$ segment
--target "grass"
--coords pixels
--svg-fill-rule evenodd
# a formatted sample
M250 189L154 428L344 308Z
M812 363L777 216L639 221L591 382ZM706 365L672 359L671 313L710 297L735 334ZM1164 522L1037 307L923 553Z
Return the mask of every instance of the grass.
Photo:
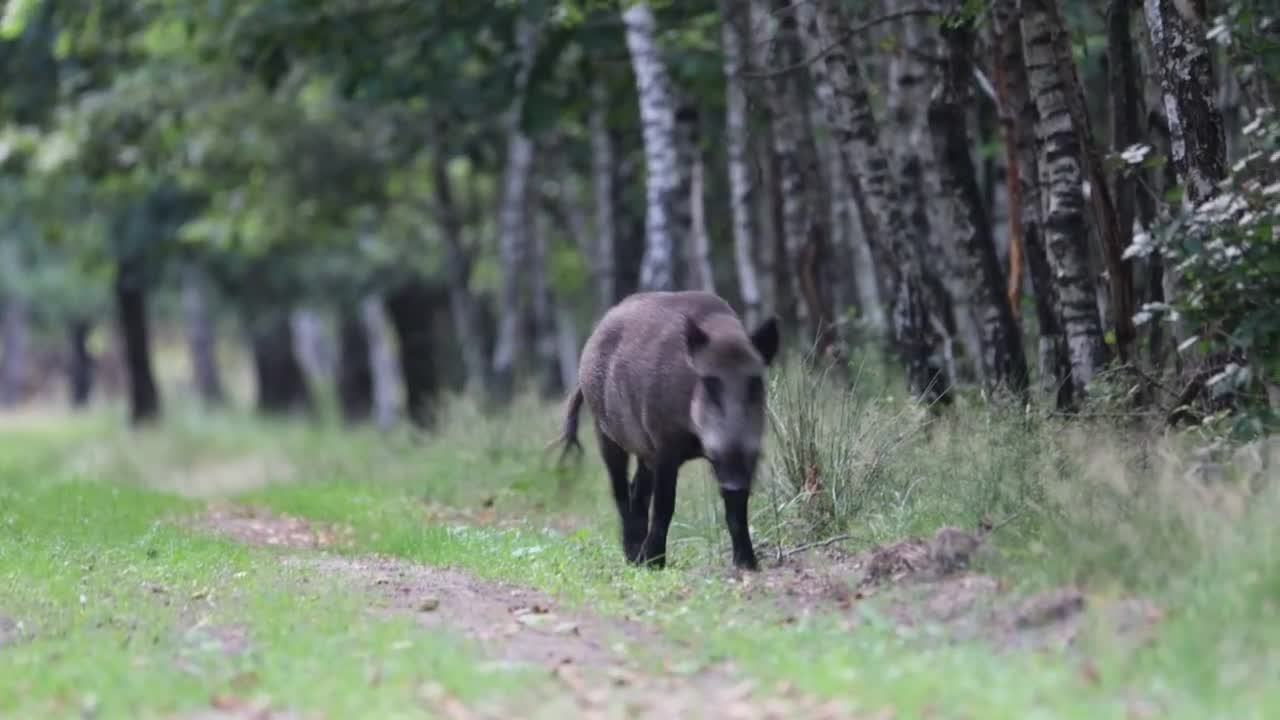
M526 674L497 677L460 638L412 631L410 619L379 619L366 612L367 599L345 586L319 578L302 579L269 552L191 532L165 521L197 509L193 502L137 486L68 472L75 463L57 460L84 435L76 431L61 437L4 437L0 449L0 615L21 626L20 637L0 649L0 717L59 717L91 711L97 717L147 717L208 706L213 696L256 698L299 710L323 710L338 716L394 717L418 706L418 695L428 681L467 701L492 697L495 687L516 693L531 682ZM240 653L223 650L219 634L245 637ZM370 677L380 677L376 693L371 691Z
M163 429L136 435L97 418L0 439L0 615L37 618L32 641L0 649L0 713L26 715L93 702L118 714L193 706L253 676L253 691L293 707L332 709L339 716L385 716L411 705L424 677L433 677L472 702L494 681L459 640L416 635L411 649L397 647L407 628L360 613L364 599L343 588L304 588L268 553L195 534L158 520L200 507L190 496L226 494L304 517L350 524L356 532L352 553L379 552L539 587L577 605L642 619L688 645L690 663L726 658L767 685L786 681L814 695L850 699L863 711L892 708L905 717L1115 717L1260 718L1280 715L1279 567L1274 558L1280 497L1265 468L1226 464L1208 481L1187 439L986 409L961 396L948 416L934 418L893 399L874 373L861 378L853 395L792 366L779 373L770 396L776 410L764 475L753 505L754 533L765 552L832 534L853 533L858 548L953 524L1013 518L993 539L999 551L980 566L1026 592L1067 583L1082 587L1095 607L1135 593L1155 601L1167 617L1152 640L1136 649L1099 623L1067 654L996 649L980 642L943 642L930 626L905 627L878 616L875 602L783 619L781 610L749 601L727 576L727 539L705 469L690 465L681 482L669 571L655 574L622 563L612 507L586 432L587 462L576 474L556 475L542 446L557 432L559 410L525 397L501 417L486 417L464 401L450 404L435 435L343 430L325 423L269 424L239 416L175 412ZM166 605L134 588L156 583L187 599L213 587L220 602L204 610L211 623L246 622L255 650L241 660L184 646L190 601ZM168 662L179 651L199 654L195 677ZM386 662L384 685L369 687L369 664ZM516 692L536 680L515 677L496 684ZM316 664L334 656L359 662Z

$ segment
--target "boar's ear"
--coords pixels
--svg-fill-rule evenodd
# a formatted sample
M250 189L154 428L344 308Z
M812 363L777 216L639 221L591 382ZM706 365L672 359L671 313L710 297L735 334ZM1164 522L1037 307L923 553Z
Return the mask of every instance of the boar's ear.
M688 353L691 357L695 355L709 343L710 339L704 330L691 318L685 315L685 335Z
M780 340L778 325L776 316L769 316L751 335L751 342L760 354L766 366L771 364L779 348Z

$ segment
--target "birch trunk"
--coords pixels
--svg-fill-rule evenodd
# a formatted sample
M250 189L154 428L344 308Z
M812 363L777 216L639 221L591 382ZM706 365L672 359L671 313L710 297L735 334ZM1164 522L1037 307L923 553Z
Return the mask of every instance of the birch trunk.
M1217 183L1225 177L1225 141L1222 117L1214 101L1213 71L1210 54L1206 46L1201 18L1205 17L1203 0L1145 0L1144 10L1160 74L1164 108L1170 134L1173 161L1190 203L1197 206L1218 194ZM1183 6L1189 11L1186 15L1180 10Z
M828 230L820 197L822 182L809 114L807 93L802 85L800 71L794 67L803 59L795 14L787 12L780 16L780 26L775 35L774 50L765 67L782 69L771 71L766 92L772 125L773 148L782 207L782 245L790 274L789 291L790 303L781 306L790 310L787 314L808 331L807 343L813 343L818 350L825 350L832 340L832 323L827 302L823 264L827 249Z
M758 193L754 192L749 164L747 102L743 74L747 66L745 48L748 28L752 26L752 7L733 0L720 0L722 50L726 90L725 140L734 244L734 262L747 326L754 329L763 317L759 275L756 263L757 236L753 209Z
M1010 308L1004 297L1005 283L994 244L991 225L971 156L967 124L967 110L972 100L970 88L973 67L969 59L974 48L972 27L967 23L943 28L942 34L945 41L947 66L928 106L927 119L939 173L941 220L951 239L950 245L961 253L971 295L970 304L979 321L982 370L988 389L994 391L1008 390L1021 395L1027 387L1027 370L1019 331Z
M225 403L225 395L216 353L216 335L214 329L214 320L209 306L207 282L200 269L195 264L188 264L182 271L182 304L189 356L191 363L193 385L206 407L218 407Z
M1030 94L1036 106L1036 133L1039 144L1039 176L1042 190L1043 230L1049 264L1057 290L1075 389L1085 394L1094 377L1108 359L1088 264L1088 229L1082 185L1085 171L1082 140L1071 111L1070 84L1061 74L1057 56L1055 34L1063 30L1056 22L1056 10L1051 0L1022 0L1022 37Z
M1095 140L1081 84L1077 72L1068 31L1057 0L1047 0L1042 3L1047 13L1047 22L1051 28L1049 37L1054 47L1059 80L1064 84L1063 90L1079 142L1083 176L1090 185L1090 193L1086 199L1095 220L1090 228L1100 242L1089 245L1106 271L1106 282L1098 284L1099 303L1105 306L1101 318L1111 317L1116 348L1121 361L1127 363L1131 357L1131 347L1135 337L1133 318L1135 312L1132 265L1124 256L1130 228L1124 227L1118 218L1114 201L1100 154L1100 146Z
M622 15L626 31L626 40L637 84L646 166L646 241L640 276L640 288L647 290L669 290L678 288L677 261L687 244L690 214L688 186L688 167L681 163L677 123L677 101L674 86L662 59L656 36L656 22L652 11L646 2L640 1L630 6Z
M885 131L895 168L899 196L918 246L929 314L942 339L949 381L956 381L952 348L956 336L964 335L964 344L976 356L981 348L978 331L970 317L967 299L971 293L954 247L942 241L949 231L946 224L950 218L934 200L941 195L938 159L931 149L926 109L939 74L923 58L939 56L939 49L935 34L929 29L930 16L910 14L894 24L896 48L888 65L889 87Z
M892 301L891 321L895 342L907 366L908 390L919 397L946 391L938 385L943 365L937 351L940 343L934 331L925 305L923 274L918 251L919 241L906 221L897 188L891 176L888 157L880 142L880 128L872 113L870 100L858 61L845 52L838 41L848 33L848 23L832 0L813 0L795 6L808 56L820 58L809 66L819 91L819 101L844 155L853 180L861 180L869 215L874 218L878 238L887 245L883 253L892 260L884 279Z
M1035 305L1038 334L1038 361L1041 390L1054 399L1058 410L1067 410L1073 401L1073 388L1066 339L1062 327L1058 296L1044 243L1035 122L1037 111L1030 94L1023 52L1021 27L1015 5L1017 0L999 0L994 6L994 29L997 34L998 54L1007 102L1001 109L1006 144L1014 151L1015 159L1010 167L1017 169L1017 206L1009 209L1017 218Z
M400 374L393 350L393 342L389 334L381 300L378 296L369 296L361 300L360 313L369 340L370 352L370 363L373 379L373 415L376 425L383 430L390 428L395 421L397 408L396 396Z
M609 107L608 89L604 79L597 77L592 83L589 122L591 154L591 169L594 212L595 246L589 259L596 298L596 317L600 316L617 301L615 258L616 246L616 225L614 205L615 165L613 145L607 120Z
M711 292L716 292L711 260L711 240L706 226L704 194L704 164L699 152L693 159L691 167L690 202L692 213L690 253L689 257L691 288Z
M515 95L506 117L506 155L499 220L499 250L502 272L498 306L499 322L492 364L492 387L495 397L501 402L509 399L514 387L517 358L521 353L522 277L527 254L526 217L528 186L533 157L533 144L521 125L521 116L534 56L536 29L527 19L519 18L516 27L517 48L520 58L515 87Z

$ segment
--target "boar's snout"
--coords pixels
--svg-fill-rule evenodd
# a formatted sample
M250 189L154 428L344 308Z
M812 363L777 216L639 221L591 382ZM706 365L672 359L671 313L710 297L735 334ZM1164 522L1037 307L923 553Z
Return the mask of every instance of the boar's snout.
M712 466L717 483L722 490L733 491L743 491L751 489L758 459L758 454L741 447L734 447L723 452L710 454L708 458Z

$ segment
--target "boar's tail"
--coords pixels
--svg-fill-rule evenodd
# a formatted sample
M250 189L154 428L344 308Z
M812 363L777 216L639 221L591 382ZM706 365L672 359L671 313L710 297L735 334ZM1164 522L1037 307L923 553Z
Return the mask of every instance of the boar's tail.
M583 392L580 387L576 387L570 397L561 433L558 438L548 445L548 449L560 444L563 448L558 463L562 464L571 451L575 451L579 456L584 452L578 437L579 417L584 400Z

